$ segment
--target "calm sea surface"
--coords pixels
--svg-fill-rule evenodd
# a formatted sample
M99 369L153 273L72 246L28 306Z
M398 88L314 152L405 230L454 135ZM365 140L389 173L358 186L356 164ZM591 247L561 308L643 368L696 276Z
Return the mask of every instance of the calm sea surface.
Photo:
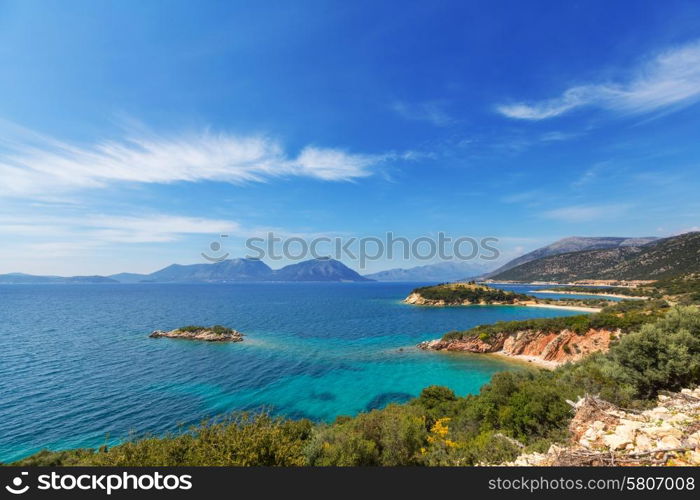
M435 308L409 306L400 302L418 283L362 283L338 284L263 283L257 284L205 285L0 285L0 461L12 461L44 448L59 449L114 443L132 432L162 433L232 411L265 407L278 414L323 420L380 407L418 395L423 387L434 384L447 385L461 395L476 392L497 371L522 368L486 356L424 352L414 348L419 341L436 338L448 331L496 321L578 314L572 311L516 307L482 306ZM188 324L223 324L248 334L243 343L219 345L180 340L147 338L153 329L171 329ZM528 293L538 287L508 287Z

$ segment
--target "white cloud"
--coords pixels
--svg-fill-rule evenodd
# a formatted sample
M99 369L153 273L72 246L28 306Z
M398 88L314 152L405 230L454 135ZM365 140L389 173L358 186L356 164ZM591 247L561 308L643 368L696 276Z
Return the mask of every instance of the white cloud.
M341 150L323 149L312 147L306 147L301 152L293 163L293 167L298 170L299 174L326 180L350 179L369 176L373 173L370 168L394 155L351 155Z
M557 220L567 222L586 222L615 217L623 214L629 210L630 206L625 204L612 204L608 205L579 205L562 207L544 212L542 216L549 219Z
M50 244L62 244L68 241L90 242L96 244L119 243L150 243L174 241L185 235L192 234L204 234L237 233L242 230L237 222L224 220L156 214L139 216L107 216L99 215L75 216L29 215L0 217L0 235L11 238L20 235L27 239L39 238L48 239Z
M586 106L594 106L624 113L634 114L647 112L675 105L687 105L696 102L700 96L700 40L665 51L647 60L633 71L624 82L609 82L578 85L565 90L561 96L536 102L504 104L497 106L497 111L510 118L528 120L541 120L558 116L574 109Z
M454 119L443 109L443 103L436 101L431 101L416 103L409 103L399 101L392 103L392 109L401 116L409 120L421 121L425 121L440 127L449 125L454 123Z
M99 188L114 182L156 183L191 182L208 180L238 183L266 180L273 177L294 176L310 177L330 181L346 181L371 175L382 162L401 157L409 159L407 155L387 154L373 155L353 154L339 149L312 147L304 148L296 158L287 154L279 142L264 136L237 136L230 134L205 132L164 137L152 134L132 134L118 141L105 141L86 146L67 143L12 125L4 124L0 141L0 195L13 196L41 195L84 188Z

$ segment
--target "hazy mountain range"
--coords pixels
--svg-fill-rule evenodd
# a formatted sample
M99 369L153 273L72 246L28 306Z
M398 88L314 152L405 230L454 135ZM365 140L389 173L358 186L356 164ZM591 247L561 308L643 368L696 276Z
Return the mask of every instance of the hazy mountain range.
M400 268L396 268L365 275L365 277L378 281L399 282L440 282L461 280L466 278L483 274L485 269L483 265L478 265L463 261L450 261L413 267L408 269Z
M215 263L185 265L173 264L153 273L148 274L120 273L105 277L100 276L78 277L39 276L17 273L0 275L0 283L10 284L63 283L213 283L263 281L372 281L362 276L338 261L330 259L316 259L286 266L275 271L259 259L240 259L230 259Z
M495 270L485 274L482 266L467 262L442 262L405 269L397 268L362 276L339 261L331 259L315 259L293 264L274 270L261 260L240 258L225 260L221 262L186 265L174 264L149 274L121 273L108 276L40 276L18 273L0 275L0 284L73 283L212 283L266 281L315 281L338 282L348 281L435 282L457 281L470 278L518 281L574 281L580 279L655 279L688 272L700 272L700 233L695 232L669 238L659 239L652 237L629 238L619 237L571 237L565 238L516 258Z

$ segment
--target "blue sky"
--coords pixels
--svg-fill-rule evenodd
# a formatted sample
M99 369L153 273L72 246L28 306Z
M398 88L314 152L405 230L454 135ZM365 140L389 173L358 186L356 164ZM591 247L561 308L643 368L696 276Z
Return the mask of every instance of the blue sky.
M244 256L243 239L273 230L282 235L380 236L388 231L411 238L443 232L456 236L497 236L505 259L568 235L665 236L697 228L700 223L700 5L696 2L321 2L33 1L0 2L0 273L105 274L121 271L149 272L173 262L194 263L220 233L230 234L224 247L234 256ZM367 271L417 263L374 261Z

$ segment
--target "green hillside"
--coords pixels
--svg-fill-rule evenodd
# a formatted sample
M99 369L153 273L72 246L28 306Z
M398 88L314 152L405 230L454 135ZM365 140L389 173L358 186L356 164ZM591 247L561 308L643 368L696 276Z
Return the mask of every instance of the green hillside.
M550 256L531 261L496 275L492 279L530 282L535 281L558 281L562 282L591 279L654 280L673 277L682 274L700 272L700 232L692 232L677 236L663 239L639 246L630 246L573 252Z

